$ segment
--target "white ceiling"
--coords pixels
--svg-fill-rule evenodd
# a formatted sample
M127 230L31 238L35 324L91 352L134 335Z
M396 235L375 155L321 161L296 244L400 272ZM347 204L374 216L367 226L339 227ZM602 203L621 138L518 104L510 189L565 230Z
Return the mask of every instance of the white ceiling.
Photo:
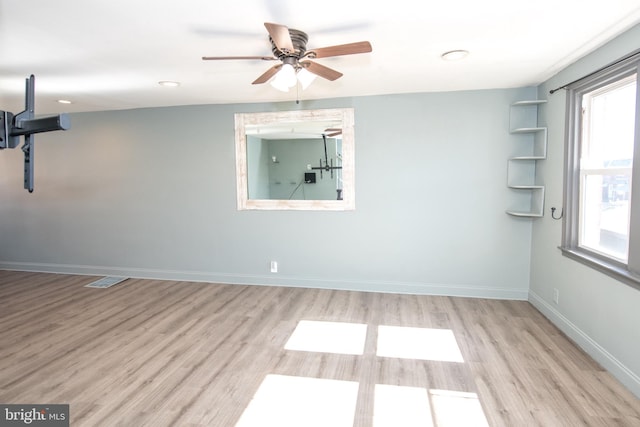
M88 0L0 0L0 109L19 113L24 107L25 77L36 75L36 114L194 104L235 103L296 100L296 92L281 93L267 84L251 86L251 82L276 62L258 61L202 61L201 56L246 55L272 55L264 22L274 22L304 31L309 35L308 49L366 40L372 43L373 53L320 59L315 61L344 73L344 77L332 82L319 78L298 97L308 99L398 93L520 87L539 84L569 64L640 22L640 0L449 0L445 1L397 0L386 2L351 0L327 0L312 2L296 0ZM439 54L453 49L468 49L471 55L459 62L444 62ZM181 81L177 89L158 86L160 80ZM59 105L56 99L71 99L72 105Z

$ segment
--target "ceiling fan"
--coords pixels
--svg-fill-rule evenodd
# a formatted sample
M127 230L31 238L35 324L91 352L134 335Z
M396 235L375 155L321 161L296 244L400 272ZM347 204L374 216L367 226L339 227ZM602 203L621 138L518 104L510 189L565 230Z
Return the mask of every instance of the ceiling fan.
M330 137L337 136L342 134L342 129L340 128L328 128L324 130L326 131L325 135L328 137Z
M317 75L333 82L344 74L309 59L313 59L372 52L372 47L368 41L364 41L307 50L306 45L309 36L300 30L290 29L283 25L272 23L265 23L274 56L203 56L202 60L263 60L267 61L278 60L282 62L270 68L256 79L252 84L263 84L275 76L272 86L285 91L296 84L296 77L305 89Z

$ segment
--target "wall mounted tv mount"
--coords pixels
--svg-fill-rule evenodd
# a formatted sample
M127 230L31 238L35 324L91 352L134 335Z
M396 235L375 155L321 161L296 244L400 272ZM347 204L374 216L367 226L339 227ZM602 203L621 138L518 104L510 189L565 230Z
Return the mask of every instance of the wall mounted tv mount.
M328 159L327 150L327 134L322 134L323 141L324 145L324 152L325 156L324 165L322 159L320 159L320 167L311 167L310 170L319 170L321 179L323 178L322 174L323 170L330 173L332 180L333 178L333 170L342 169L342 166L333 166L333 158L330 159L330 164Z
M9 112L0 110L0 150L8 148L16 148L19 144L20 136L24 136L24 143L22 147L24 154L24 187L32 194L34 187L34 134L59 130L66 130L70 128L70 117L65 113L54 116L35 118L35 78L32 74L26 81L25 110L15 115Z

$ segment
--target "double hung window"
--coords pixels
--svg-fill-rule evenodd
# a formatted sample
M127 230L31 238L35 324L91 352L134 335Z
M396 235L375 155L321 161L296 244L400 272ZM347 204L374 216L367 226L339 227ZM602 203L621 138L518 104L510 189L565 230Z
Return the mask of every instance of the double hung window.
M629 283L640 284L640 97L638 73L638 59L622 62L569 88L568 95L568 110L567 157L565 188L565 203L566 211L562 247L564 253Z

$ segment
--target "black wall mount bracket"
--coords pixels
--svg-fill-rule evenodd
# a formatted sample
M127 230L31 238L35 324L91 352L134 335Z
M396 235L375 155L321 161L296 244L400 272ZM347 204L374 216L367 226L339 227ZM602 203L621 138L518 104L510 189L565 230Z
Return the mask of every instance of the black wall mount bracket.
M0 150L5 149L15 148L19 145L20 137L24 136L24 142L22 150L24 154L24 188L31 193L34 188L34 134L59 130L68 130L70 127L70 119L68 115L64 113L59 115L35 118L35 78L32 74L26 81L25 110L15 115L10 112L0 110Z

